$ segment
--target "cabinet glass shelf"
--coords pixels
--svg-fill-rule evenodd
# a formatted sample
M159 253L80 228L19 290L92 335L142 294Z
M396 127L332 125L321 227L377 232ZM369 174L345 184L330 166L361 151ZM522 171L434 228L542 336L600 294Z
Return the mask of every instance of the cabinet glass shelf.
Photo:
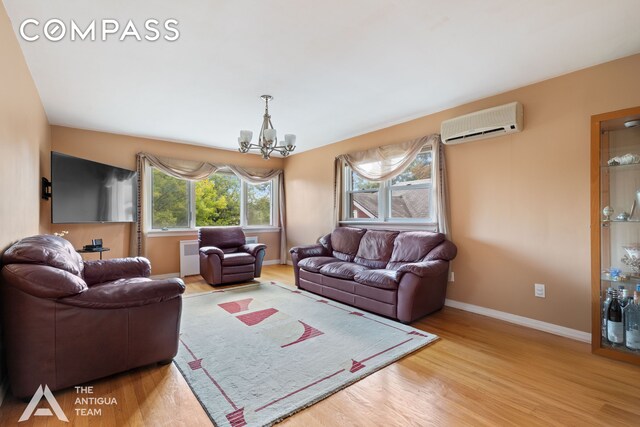
M616 165L607 165L602 166L600 167L604 170L615 171L622 171L627 170L640 169L640 163L632 163L634 164Z

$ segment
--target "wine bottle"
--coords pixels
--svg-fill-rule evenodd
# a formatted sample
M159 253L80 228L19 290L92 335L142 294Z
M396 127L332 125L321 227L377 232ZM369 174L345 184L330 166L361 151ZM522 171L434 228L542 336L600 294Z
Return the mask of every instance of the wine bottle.
M624 343L624 330L622 320L622 310L618 298L617 290L612 290L612 299L607 311L607 337L610 342L615 345L619 345Z
M629 349L638 351L640 348L640 291L636 291L634 294L634 300L625 307L623 311L624 324L625 342L625 346Z
M612 297L611 297L613 289L611 286L606 291L605 295L603 295L603 301L601 309L602 313L601 319L602 323L601 327L602 331L601 333L602 337L602 342L606 342L608 340L607 335L607 318L608 308L611 302Z
M623 289L619 299L621 307L624 309L624 307L632 301L631 297L630 292L627 288Z

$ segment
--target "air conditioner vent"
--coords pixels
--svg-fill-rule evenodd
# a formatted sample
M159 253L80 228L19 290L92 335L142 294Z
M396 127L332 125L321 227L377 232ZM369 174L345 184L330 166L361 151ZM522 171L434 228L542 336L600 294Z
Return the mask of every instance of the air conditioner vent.
M475 112L442 122L441 127L441 137L444 144L456 144L498 136L505 134L519 132L523 130L523 108L521 103L517 102Z

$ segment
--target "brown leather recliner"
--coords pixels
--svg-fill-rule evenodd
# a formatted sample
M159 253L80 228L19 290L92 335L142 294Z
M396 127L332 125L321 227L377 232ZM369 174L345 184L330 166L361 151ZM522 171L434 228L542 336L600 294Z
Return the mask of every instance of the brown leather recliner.
M153 280L149 278L151 266L146 258L129 258L84 262L69 242L62 238L48 235L39 235L20 240L4 253L2 270L3 328L9 381L12 392L16 397L23 398L33 395L39 385L48 385L51 390L61 389L152 363L170 361L177 353L184 282L179 279Z
M207 283L214 285L250 280L261 275L261 271L266 249L266 244L246 244L246 239L241 227L204 227L199 229L200 265L200 273Z

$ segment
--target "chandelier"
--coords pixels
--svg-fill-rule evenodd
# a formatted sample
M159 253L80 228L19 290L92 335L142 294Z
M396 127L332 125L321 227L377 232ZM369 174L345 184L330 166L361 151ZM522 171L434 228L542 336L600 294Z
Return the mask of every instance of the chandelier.
M259 150L263 159L267 160L274 151L285 157L295 150L295 146L296 136L292 134L285 134L284 141L278 142L276 132L271 122L271 117L268 110L269 102L274 99L271 95L262 95L261 97L265 102L265 111L262 126L258 138L257 144L251 143L253 132L248 130L241 130L238 140L240 153L247 153L251 150Z

